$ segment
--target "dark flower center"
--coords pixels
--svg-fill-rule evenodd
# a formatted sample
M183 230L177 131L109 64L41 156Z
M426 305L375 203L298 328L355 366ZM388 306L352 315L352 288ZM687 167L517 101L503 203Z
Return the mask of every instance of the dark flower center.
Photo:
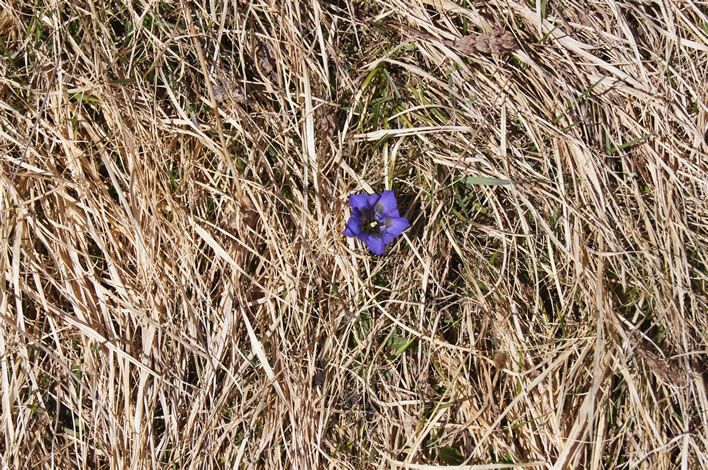
M381 236L385 231L386 228L392 224L390 218L386 217L378 211L373 208L366 210L361 210L361 223L360 227L363 233Z

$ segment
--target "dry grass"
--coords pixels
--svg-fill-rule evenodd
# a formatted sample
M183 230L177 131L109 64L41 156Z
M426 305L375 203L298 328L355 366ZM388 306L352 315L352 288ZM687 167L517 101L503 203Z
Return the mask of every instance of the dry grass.
M708 469L706 371L708 283L708 4L700 1L507 1L391 0L355 3L348 0L196 2L42 2L0 1L0 162L2 235L0 301L0 461L3 468L175 469L252 468L431 468L463 462L466 468ZM349 193L393 188L412 227L380 257L371 256L360 242L343 237ZM462 35L511 32L519 46L511 55L454 47Z

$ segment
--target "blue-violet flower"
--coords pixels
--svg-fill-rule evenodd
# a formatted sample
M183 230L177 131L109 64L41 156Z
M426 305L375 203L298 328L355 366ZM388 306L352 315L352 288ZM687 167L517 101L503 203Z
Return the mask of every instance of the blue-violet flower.
M400 217L395 196L393 191L387 190L380 195L356 194L350 195L349 204L353 211L343 234L349 237L356 237L362 240L375 255L382 255L387 244L409 227L409 221L404 217Z

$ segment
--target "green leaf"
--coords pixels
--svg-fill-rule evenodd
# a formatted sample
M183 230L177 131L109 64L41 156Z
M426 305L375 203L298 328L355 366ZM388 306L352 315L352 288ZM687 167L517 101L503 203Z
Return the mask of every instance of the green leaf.
M401 337L393 336L389 342L389 346L396 349L393 354L393 358L396 358L406 351L415 340L416 338L412 338L408 339Z
M473 176L467 176L461 180L463 184L468 185L496 186L501 185L508 185L513 183L513 181L507 180L503 180L489 177Z
M439 449L439 456L441 461L446 464L451 465L460 465L464 463L465 459L457 448L450 446L444 446Z
M654 131L631 141L620 145L617 147L613 147L609 149L608 153L611 154L644 141L656 134L656 131Z
M90 103L95 103L100 104L101 102L99 99L90 95L86 95L83 93L79 92L71 96L70 99L75 99L79 101Z

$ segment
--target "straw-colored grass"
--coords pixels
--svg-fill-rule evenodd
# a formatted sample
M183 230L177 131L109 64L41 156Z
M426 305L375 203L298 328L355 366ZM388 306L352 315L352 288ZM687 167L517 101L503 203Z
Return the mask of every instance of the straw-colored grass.
M0 244L0 467L14 469L260 469L467 468L708 469L707 331L708 289L708 5L702 1L382 0L93 2L0 1ZM359 241L342 236L349 212L348 194L394 189L411 227L377 258ZM517 44L511 53L484 42L508 32Z

